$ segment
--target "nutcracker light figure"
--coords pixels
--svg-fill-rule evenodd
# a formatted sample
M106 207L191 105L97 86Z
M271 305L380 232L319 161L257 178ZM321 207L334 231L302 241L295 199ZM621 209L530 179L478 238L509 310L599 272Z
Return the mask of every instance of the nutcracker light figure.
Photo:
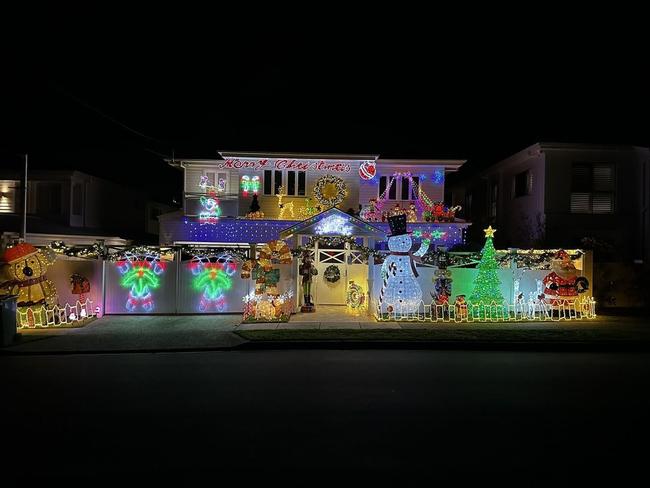
M302 258L302 264L300 265L299 272L302 277L302 281L304 304L301 308L301 312L309 313L315 311L315 307L312 301L311 293L312 277L318 274L318 272L311 260L311 256L309 252L305 251Z

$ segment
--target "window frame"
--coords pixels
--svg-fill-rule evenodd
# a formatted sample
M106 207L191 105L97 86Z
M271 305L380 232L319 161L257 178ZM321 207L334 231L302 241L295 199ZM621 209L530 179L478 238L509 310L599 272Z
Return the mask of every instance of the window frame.
M617 167L615 163L607 162L595 162L573 161L571 168L571 176L569 200L569 213L579 215L612 215L616 213L617 207ZM609 190L597 189L596 174L595 170L599 167L605 167L610 169L609 186ZM605 196L609 199L609 211L596 211L594 203L599 197L601 198ZM580 176L576 174L576 169L580 167L588 168L588 176L584 176L582 181L579 180ZM587 208L584 210L578 208L578 198L587 199Z
M517 173L513 176L512 197L514 199L532 195L532 172L530 168L525 170ZM524 182L524 189L523 193L518 193L518 178L523 176Z
M72 182L71 208L71 215L77 217L83 216L84 210L84 186L82 182Z

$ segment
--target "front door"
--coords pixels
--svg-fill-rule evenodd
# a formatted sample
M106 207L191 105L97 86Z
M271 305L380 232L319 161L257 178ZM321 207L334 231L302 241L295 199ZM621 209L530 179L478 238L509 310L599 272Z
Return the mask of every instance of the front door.
M315 289L312 291L316 304L325 305L345 305L346 301L347 268L346 259L346 249L322 249L318 248L316 264L318 273L314 278Z

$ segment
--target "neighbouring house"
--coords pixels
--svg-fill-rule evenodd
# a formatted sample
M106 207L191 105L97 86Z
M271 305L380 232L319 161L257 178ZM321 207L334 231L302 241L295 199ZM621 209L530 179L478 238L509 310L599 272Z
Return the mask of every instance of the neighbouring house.
M602 263L597 267L596 278L602 273L600 290L607 295L598 300L602 304L635 305L642 290L629 291L640 287L635 282L639 272L632 271L650 262L650 243L648 232L650 225L648 203L650 195L650 150L644 147L556 143L537 143L479 172L455 175L454 183L450 187L452 202L463 206L462 216L474 223L473 232L490 224L499 230L494 241L500 247L532 248L537 247L584 247L594 249L596 261ZM608 270L604 262L625 263ZM470 234L469 239L479 242L482 237L478 234ZM621 268L629 268L627 279Z
M153 201L136 189L77 171L33 170L28 174L27 215L27 241L35 243L46 243L56 239L84 245L90 240L109 240L116 243L134 240L141 242L156 242L159 229L158 216L171 210L172 206ZM0 175L0 227L5 245L18 238L22 228L23 208L22 175L2 171Z

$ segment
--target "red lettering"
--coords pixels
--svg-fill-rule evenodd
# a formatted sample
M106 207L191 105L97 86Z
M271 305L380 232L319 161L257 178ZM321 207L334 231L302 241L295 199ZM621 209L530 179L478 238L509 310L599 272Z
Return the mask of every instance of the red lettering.
M318 161L308 160L292 160L284 159L272 160L266 159L251 160L229 159L216 164L217 169L225 168L234 169L249 168L256 170L263 170L271 165L276 169L281 170L288 169L286 170L308 171L310 170L317 171L350 172L351 168L351 164L340 162L330 162L322 160Z

